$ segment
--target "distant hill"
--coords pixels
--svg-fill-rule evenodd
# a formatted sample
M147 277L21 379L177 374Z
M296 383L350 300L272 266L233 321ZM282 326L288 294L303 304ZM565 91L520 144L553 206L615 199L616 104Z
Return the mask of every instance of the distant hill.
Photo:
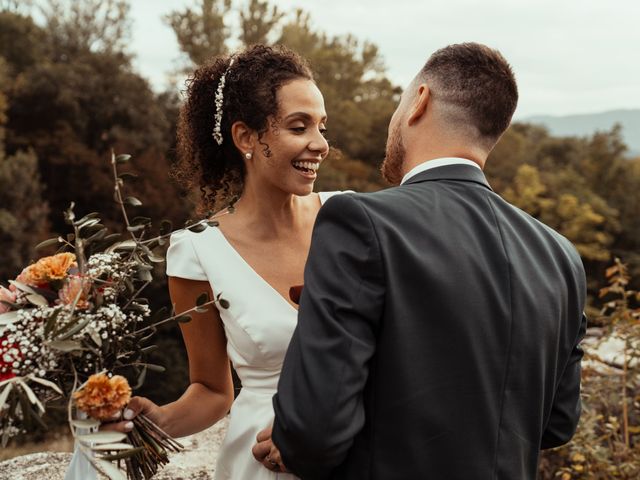
M616 122L622 125L622 134L625 142L629 148L629 155L634 156L640 156L640 109L630 109L626 110L615 110L599 113L562 116L533 116L522 119L522 121L545 125L552 134L560 136L586 136L598 131L610 130Z

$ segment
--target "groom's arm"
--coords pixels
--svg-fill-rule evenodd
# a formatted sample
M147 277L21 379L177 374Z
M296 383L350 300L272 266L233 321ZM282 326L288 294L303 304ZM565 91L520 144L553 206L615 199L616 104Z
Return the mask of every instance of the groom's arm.
M301 298L298 325L293 335L284 363L274 404L276 416L273 431L273 441L280 450L285 465L293 472L306 479L323 479L345 459L356 435L364 424L363 392L369 373L369 362L375 350L376 334L384 303L384 279L378 241L371 220L356 196L345 194L331 198L321 209L315 225L309 257L305 271L305 286Z
M570 356L555 393L553 403L548 421L542 436L541 449L553 448L568 443L574 434L581 414L580 390L581 374L581 363L583 352L580 344L586 332L587 322L586 315L583 314L579 331Z

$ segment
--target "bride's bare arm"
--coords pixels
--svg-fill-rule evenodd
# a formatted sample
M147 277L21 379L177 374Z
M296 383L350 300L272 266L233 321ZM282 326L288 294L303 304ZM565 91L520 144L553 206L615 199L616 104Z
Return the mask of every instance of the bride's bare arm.
M158 406L148 399L141 397L134 397L128 407L133 414L125 415L125 419L107 428L127 432L127 421L137 414L142 412L169 434L175 437L186 436L203 430L212 425L225 416L233 401L233 385L229 362L226 352L226 338L218 310L210 306L205 313L191 313L192 319L189 323L181 323L180 326L188 354L190 385L179 399L166 405ZM171 299L177 313L193 308L199 295L207 291L211 299L214 297L208 282L169 277L169 288Z

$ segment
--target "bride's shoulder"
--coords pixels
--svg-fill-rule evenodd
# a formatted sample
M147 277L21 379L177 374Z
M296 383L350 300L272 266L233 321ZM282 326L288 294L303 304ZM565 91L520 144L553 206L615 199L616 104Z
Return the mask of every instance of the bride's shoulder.
M206 274L200 263L200 260L194 240L203 232L197 232L185 229L172 232L169 241L169 246L166 257L166 272L168 276L172 276L195 280L207 280Z

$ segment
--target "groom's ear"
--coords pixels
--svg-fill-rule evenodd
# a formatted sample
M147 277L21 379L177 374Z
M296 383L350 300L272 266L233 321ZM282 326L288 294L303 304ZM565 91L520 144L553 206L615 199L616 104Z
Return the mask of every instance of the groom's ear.
M407 118L407 122L409 126L413 125L421 119L426 114L428 104L431 98L430 94L430 90L427 84L422 83L418 86L416 90L416 96L413 104L410 108L409 114Z

